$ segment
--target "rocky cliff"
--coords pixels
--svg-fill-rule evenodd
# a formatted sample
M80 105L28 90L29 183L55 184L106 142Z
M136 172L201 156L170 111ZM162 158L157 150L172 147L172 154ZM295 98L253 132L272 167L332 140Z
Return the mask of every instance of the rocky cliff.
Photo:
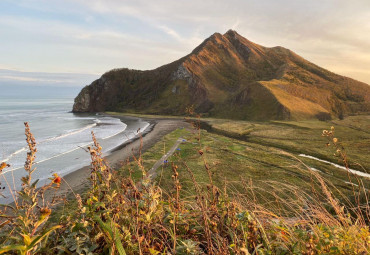
M311 63L289 50L282 47L267 48L249 41L234 31L230 30L224 35L217 33L208 38L188 55L176 61L153 70L145 71L122 69L111 70L90 85L85 87L76 98L73 108L73 112L90 112L115 111L157 114L184 115L187 107L193 106L196 112L215 117L253 120L327 118L349 114L370 111L370 86L346 77L340 76Z

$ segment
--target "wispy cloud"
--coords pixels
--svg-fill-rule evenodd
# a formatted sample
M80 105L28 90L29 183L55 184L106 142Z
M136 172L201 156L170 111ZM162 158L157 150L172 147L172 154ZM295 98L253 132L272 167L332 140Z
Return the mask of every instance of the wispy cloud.
M162 30L167 34L180 41L182 40L181 36L174 30L164 25L161 25L157 26L157 27Z
M48 86L81 87L90 83L99 77L98 75L74 73L57 73L35 72L26 72L4 69L0 69L0 85L10 85Z
M151 69L175 60L187 54L213 32L224 32L231 27L254 42L267 46L279 45L291 49L311 61L336 72L370 83L370 54L368 50L370 46L370 1L366 0L349 1L345 0L315 0L311 1L297 0L231 0L227 1L215 0L198 1L194 0L183 1L163 0L150 1L142 0L131 1L125 0L82 0L54 1L39 0L31 1L22 0L18 1L1 3L0 31L2 38L0 66L10 66L24 70L36 70L52 72L78 72L101 73L115 67L127 67L141 69Z

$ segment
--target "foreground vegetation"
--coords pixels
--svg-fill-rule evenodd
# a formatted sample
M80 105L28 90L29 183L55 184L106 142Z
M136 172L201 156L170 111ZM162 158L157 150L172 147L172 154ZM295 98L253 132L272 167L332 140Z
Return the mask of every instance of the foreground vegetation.
M357 178L345 171L336 171L336 175L329 175L336 170L323 163L301 158L291 150L285 150L281 147L273 146L269 135L277 138L287 136L288 123L277 123L287 127L273 134L268 127L256 123L253 130L261 133L260 140L234 139L230 131L244 138L249 134L247 125L237 127L214 120L212 133L201 130L199 120L193 123L194 129L181 128L166 136L147 152L134 158L120 169L110 169L102 157L100 146L93 136L94 145L88 149L91 156L91 187L82 194L74 194L74 199L61 203L56 199L48 201L44 198L45 192L58 188L63 179L56 175L50 178L50 184L36 190L37 182L32 182L33 162L36 151L34 139L27 125L26 130L29 152L25 167L26 175L23 179L23 189L18 194L14 205L1 205L0 210L0 254L204 254L369 254L370 244L368 189L368 180ZM348 160L340 138L333 136L338 129L328 128L320 139L320 133L310 133L309 129L294 128L299 132L291 139L281 139L278 144L291 148L296 138L297 151L307 153L336 154L335 159L347 164ZM155 162L172 147L180 137L182 141L174 154L164 161L154 179L147 174ZM320 145L312 146L312 142L303 143L309 135ZM221 136L215 130L228 132ZM0 171L9 166L1 164ZM289 125L302 125L302 123L290 123ZM326 149L325 143L331 144Z

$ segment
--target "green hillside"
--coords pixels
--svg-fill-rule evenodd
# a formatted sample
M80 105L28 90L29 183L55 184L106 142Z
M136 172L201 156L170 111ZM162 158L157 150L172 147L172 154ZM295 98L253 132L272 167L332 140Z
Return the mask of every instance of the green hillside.
M252 42L244 38L235 31L230 30L223 35L216 33L208 38L188 55L176 61L153 70L143 71L124 69L115 69L106 73L102 77L83 89L76 98L73 108L73 112L88 112L117 111L129 113L165 114L170 115L184 115L188 107L193 107L195 111L211 117L246 120L284 120L327 119L360 113L368 113L370 109L370 86L352 79L335 74L311 63L289 50L282 47L267 48Z

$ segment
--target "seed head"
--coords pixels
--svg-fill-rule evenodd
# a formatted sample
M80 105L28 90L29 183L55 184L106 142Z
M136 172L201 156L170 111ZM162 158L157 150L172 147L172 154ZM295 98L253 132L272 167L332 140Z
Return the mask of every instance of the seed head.
M40 213L42 218L48 217L51 213L51 209L49 208L45 207L40 209Z

